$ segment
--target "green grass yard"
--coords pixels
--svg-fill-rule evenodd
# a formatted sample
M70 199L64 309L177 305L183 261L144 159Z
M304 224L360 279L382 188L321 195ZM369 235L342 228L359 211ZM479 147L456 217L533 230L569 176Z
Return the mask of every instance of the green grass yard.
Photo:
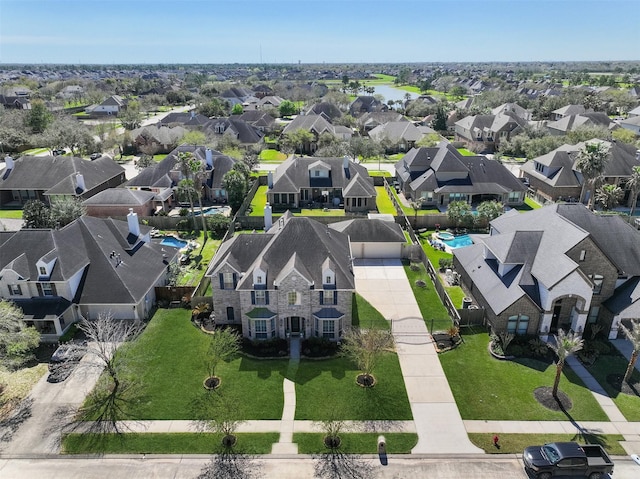
M471 442L478 447L490 454L516 454L520 455L526 446L539 445L552 442L561 442L574 441L583 444L599 444L603 446L609 454L616 455L628 455L619 442L625 439L622 435L558 434L508 434L498 433L500 449L496 448L493 443L493 437L496 433L469 433L468 435Z
M261 162L268 162L279 163L287 159L287 155L277 150L271 149L265 149L260 152L259 158Z
M352 304L352 322L353 326L371 329L390 329L390 322L385 319L380 312L358 293L354 293L354 298Z
M376 205L379 213L384 214L389 214L396 215L396 211L395 207L393 203L389 197L387 192L384 186L376 186Z
M488 353L489 335L484 333L464 334L464 344L439 356L462 418L472 420L548 420L557 421L571 419L563 413L547 409L538 403L532 394L536 388L544 386L552 387L555 375L555 365L549 361L524 358L508 361L503 361L496 359ZM559 389L568 395L573 402L573 406L568 412L573 420L580 421L608 421L607 416L595 400L589 389L585 387L569 366L565 366Z
M377 439L380 434L374 433L341 433L339 436L341 440L339 451L346 454L377 454ZM323 442L325 434L321 433L294 433L293 438L293 442L298 444L298 454L321 454L328 451ZM384 436L386 440L386 449L387 453L396 454L410 454L412 449L417 443L418 438L417 434L409 433L385 433Z
M2 209L1 211L0 209L0 218L11 219L22 219L22 211L21 209L9 210Z
M213 433L135 433L117 434L113 433L103 434L78 434L72 433L63 438L63 454L210 454L222 451L221 440L223 434ZM279 441L279 433L238 433L236 445L233 452L248 454L270 454L273 443Z
M445 330L451 326L452 322L436 291L432 281L421 263L418 271L413 271L409 265L405 265L405 271L425 323L430 332L441 330ZM416 285L416 281L420 279L424 280L427 285L423 288Z

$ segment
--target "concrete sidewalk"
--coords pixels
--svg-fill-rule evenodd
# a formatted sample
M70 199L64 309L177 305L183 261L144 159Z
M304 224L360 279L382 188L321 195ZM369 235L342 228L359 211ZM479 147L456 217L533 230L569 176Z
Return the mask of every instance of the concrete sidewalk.
M453 396L429 334L400 260L356 260L354 267L356 282L356 290L386 318L391 321L391 326L413 416L419 440L412 453L433 453L437 454L456 453L485 453L470 442Z

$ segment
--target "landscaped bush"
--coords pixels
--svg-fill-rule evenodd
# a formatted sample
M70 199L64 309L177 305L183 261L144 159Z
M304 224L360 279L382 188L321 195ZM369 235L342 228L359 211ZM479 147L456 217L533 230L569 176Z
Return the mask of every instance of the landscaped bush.
M222 215L213 215L209 218L207 218L207 226L209 233L210 238L215 239L222 239L226 233L228 229L231 219Z
M305 356L310 357L326 357L335 355L338 351L338 343L327 339L318 337L312 337L304 340L302 343L302 351Z
M439 261L439 267L441 271L446 271L446 269L452 269L453 267L453 259L451 258L440 258Z
M258 357L279 357L286 356L288 353L288 344L285 339L275 338L263 340L251 340L247 338L243 338L242 350L246 353Z
M410 269L413 271L419 271L421 267L421 265L420 263L412 262L410 265Z

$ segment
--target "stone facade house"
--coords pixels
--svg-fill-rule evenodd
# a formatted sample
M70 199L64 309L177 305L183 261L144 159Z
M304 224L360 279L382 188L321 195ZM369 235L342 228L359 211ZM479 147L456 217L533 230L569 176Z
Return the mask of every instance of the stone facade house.
M15 232L0 232L0 298L12 301L23 310L27 325L33 326L41 333L43 342L55 342L75 322L83 318L94 319L100 314L108 312L116 319L147 319L156 300L155 286L166 286L168 264L176 259L178 250L152 242L150 238L151 228L139 224L136 213L130 212L126 221L121 221L83 216L60 230L42 229L25 229Z
M474 245L454 250L454 266L464 284L479 306L485 309L485 318L495 332L507 331L513 333L546 336L562 329L583 333L589 324L601 323L608 338L617 338L620 322L640 315L640 233L617 215L596 215L581 204L554 204L524 214L513 210L492 221L490 235L474 235Z
M520 167L523 176L527 178L531 188L538 199L542 202L563 200L568 201L579 201L584 181L581 172L575 167L580 151L586 143L582 142L575 145L566 144L546 154L528 161ZM609 147L610 156L602 175L605 183L618 185L626 191L622 203L627 203L631 201L630 192L625 186L632 173L634 166L640 166L640 156L636 148L631 145L620 142L611 142L600 140L589 140L602 142Z
M496 200L507 206L517 206L523 203L527 187L511 174L501 163L482 156L463 156L448 141L442 141L434 148L414 148L395 164L396 178L402 191L406 197L419 202L424 206L431 206L446 208L448 204L454 201L465 201L471 204L478 204L484 201Z
M376 210L376 193L373 181L366 168L347 157L340 158L302 157L292 156L277 167L274 173L268 175L268 181L267 200L274 208L282 211L291 208L314 207L343 207L345 211L349 213L366 212Z
M272 225L267 225L265 233L239 233L221 245L209 267L207 274L211 279L216 324L241 324L243 336L253 340L294 337L321 337L337 341L351 325L352 300L355 282L350 260L349 237L307 217L294 217L288 211Z
M460 120L455 122L455 139L465 143L470 150L477 152L491 152L499 150L500 143L509 140L521 132L528 121L510 111L501 111L497 114L468 116Z

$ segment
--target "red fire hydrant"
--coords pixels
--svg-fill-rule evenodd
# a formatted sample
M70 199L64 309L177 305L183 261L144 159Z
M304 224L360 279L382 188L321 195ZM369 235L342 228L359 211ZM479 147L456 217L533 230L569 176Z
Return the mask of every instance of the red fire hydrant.
M493 443L496 448L499 448L499 437L498 435L494 435L493 438Z

